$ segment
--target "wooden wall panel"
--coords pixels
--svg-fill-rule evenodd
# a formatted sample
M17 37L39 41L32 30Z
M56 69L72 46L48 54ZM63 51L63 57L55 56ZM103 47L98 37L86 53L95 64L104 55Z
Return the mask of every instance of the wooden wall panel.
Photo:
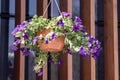
M48 0L37 0L37 15L42 16L46 8L47 8ZM47 75L48 71L48 67L47 69L48 64L46 64L43 68L43 75L39 77L37 76L36 75L36 80L48 80L48 73ZM48 10L45 15L43 16L47 18L48 18Z
M81 17L83 21L83 25L84 25L89 35L95 36L95 1L93 0L81 0ZM95 76L96 78L95 73L95 60L92 58L88 59L84 58L82 58L82 65L81 63L82 67L82 80L95 80Z
M65 53L65 54L61 56L61 58L63 61L63 63L60 68L59 73L59 80L72 80L72 55L68 54ZM65 11L70 13L72 18L72 0L60 0L60 7L61 11Z
M117 8L117 0L104 0L104 61L105 65L104 63L105 69L104 67L105 72L104 70L105 74L105 80L119 80L118 71L119 71L118 68L118 23Z
M47 7L48 3L48 0L37 0L37 15L42 16L44 12ZM48 9L46 13L46 14L43 16L47 18L48 16Z
M15 52L14 65L14 80L24 80L24 79L25 71L24 73L25 65L25 60L24 55L23 57L20 51L21 50L19 50ZM15 3L15 25L22 23L20 22L23 21L25 20L25 0L16 0ZM19 47L21 47L20 45Z

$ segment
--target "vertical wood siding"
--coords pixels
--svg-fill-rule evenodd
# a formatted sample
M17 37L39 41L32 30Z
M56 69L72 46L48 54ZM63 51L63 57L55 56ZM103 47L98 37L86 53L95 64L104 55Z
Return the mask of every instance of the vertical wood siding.
M19 50L15 52L14 65L14 77L15 75L14 80L24 80L25 71L24 73L25 65L25 59L23 55L21 54L20 50ZM22 20L23 22L25 19L25 8L26 10L25 6L26 8L25 4L25 0L16 0L15 5L15 25L20 24ZM21 46L20 44L19 49Z
M83 21L83 25L84 25L89 35L95 36L95 19L94 21L95 17L95 1L93 0L81 0L81 17ZM88 59L82 58L82 65L81 63L82 67L82 80L95 80L95 60L92 58Z
M105 74L105 80L119 80L118 71L119 71L118 68L118 23L117 8L117 0L104 0L104 61L105 65L103 66L105 66L104 70Z

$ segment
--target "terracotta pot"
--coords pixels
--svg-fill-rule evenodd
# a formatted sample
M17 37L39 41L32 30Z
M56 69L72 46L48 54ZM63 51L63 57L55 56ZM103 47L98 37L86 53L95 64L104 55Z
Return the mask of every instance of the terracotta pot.
M40 47L41 50L52 52L57 52L62 51L62 50L64 46L64 41L65 37L64 36L60 36L62 37L57 38L54 40L53 40L47 44L43 43L42 44L40 40L39 39L38 43ZM50 31L50 29L46 29L42 31L38 31L37 34L38 37L41 33L44 38Z

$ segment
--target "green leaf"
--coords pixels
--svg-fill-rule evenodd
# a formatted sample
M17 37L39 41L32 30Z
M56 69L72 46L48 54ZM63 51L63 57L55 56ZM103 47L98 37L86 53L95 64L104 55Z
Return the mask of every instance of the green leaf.
M21 37L22 36L22 32L20 31L18 32L16 32L15 37Z

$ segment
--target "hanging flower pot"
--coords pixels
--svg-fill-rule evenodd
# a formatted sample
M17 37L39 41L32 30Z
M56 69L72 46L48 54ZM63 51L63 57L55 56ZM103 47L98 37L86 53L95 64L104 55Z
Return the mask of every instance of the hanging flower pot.
M74 54L74 53L82 55L83 57L90 58L91 56L95 59L98 57L101 50L101 44L98 40L91 36L88 36L87 33L82 24L82 20L78 17L71 19L70 14L70 13L65 12L61 12L58 5L57 1L55 0L60 16L54 17L53 17L50 19L45 18L43 17L45 14L50 4L53 0L50 0L46 9L43 14L43 16L39 16L35 15L31 20L22 22L21 24L17 25L17 27L13 30L12 35L14 36L15 40L13 44L12 46L11 44L11 49L15 51L19 49L18 48L17 45L21 44L25 45L19 50L21 50L23 55L27 57L30 53L34 53L35 57L35 63L34 70L39 76L41 75L43 70L43 66L47 64L47 62L52 62L56 64L60 64L59 56L62 53ZM52 54L48 54L49 51ZM47 61L48 59L49 57L49 61Z
M63 54L62 53L74 54L74 53L82 55L83 57L87 57L88 58L92 56L95 60L98 57L101 50L101 44L98 40L91 36L88 36L87 33L82 24L82 20L78 17L71 19L70 14L70 13L65 12L61 12L58 5L57 1L55 0L60 16L54 17L53 17L50 19L45 18L43 17L45 14L50 4L53 0L50 0L47 7L44 12L43 15L43 16L36 16L38 15L33 16L33 18L27 21L24 21L20 24L16 26L12 33L12 34L15 39L15 40L12 46L11 44L11 49L15 51L19 49L18 48L17 46L20 44L25 45L20 48L20 49L22 53L24 56L28 56L29 54L34 53L35 57L34 62L35 63L34 67L34 71L39 74L38 75L38 76L42 75L43 71L43 66L44 66L48 63L46 62L52 62L56 64L60 64L61 62L61 60L59 60L59 55ZM47 53L51 52L50 53L50 54ZM48 60L49 57L49 61Z
M57 52L62 51L62 50L64 46L64 41L65 37L64 36L60 36L62 37L59 37L55 39L50 42L47 42L47 39L46 42L47 43L43 43L39 40L38 39L38 43L39 45L41 50L46 51L53 52ZM44 39L44 37L49 33L50 33L50 29L44 29L43 31L39 31L37 32L37 36L42 35Z
M47 62L49 56L50 58L50 62L59 63L59 57L60 53L67 53L72 54L76 53L88 58L92 56L95 60L98 57L101 50L101 44L98 40L91 36L88 36L86 30L85 30L81 20L79 17L75 17L74 20L69 17L70 15L70 14L66 12L62 12L60 16L54 17L50 19L44 18L41 16L34 16L31 20L22 22L19 26L18 24L17 27L13 30L12 35L14 36L15 40L12 46L11 45L11 49L15 51L18 49L17 46L17 45L21 44L25 45L19 50L21 50L23 55L26 56L28 56L31 52L38 56L35 57L35 64L34 68L35 72L41 74L42 68ZM48 52L51 52L50 56L49 54L48 56Z

